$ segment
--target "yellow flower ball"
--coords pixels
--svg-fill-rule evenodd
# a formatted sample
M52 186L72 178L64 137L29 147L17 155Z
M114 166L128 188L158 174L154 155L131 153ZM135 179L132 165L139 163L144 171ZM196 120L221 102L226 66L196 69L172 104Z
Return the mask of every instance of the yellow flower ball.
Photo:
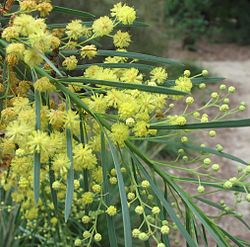
M114 45L118 48L125 48L129 46L131 42L131 37L129 33L127 32L123 32L120 30L118 30L116 34L113 37L113 41Z
M72 56L65 58L65 59L62 64L66 69L67 70L74 70L76 68L78 61L76 57L77 56L72 55Z
M29 49L24 51L24 62L31 67L34 67L40 65L42 63L43 59L40 55L39 53L32 49Z
M85 204L89 204L93 203L94 199L94 194L91 192L87 192L83 193L83 194L81 198L82 203Z
M95 45L87 45L81 48L81 57L83 58L88 57L86 58L91 59L95 57L97 53L97 49Z
M110 34L113 30L114 27L113 24L112 20L107 16L103 16L96 20L94 22L92 26L93 31L95 35L101 37Z
M155 68L150 72L151 78L150 76L151 80L152 80L159 84L161 84L165 82L168 77L168 75L165 68L159 67Z
M80 37L85 35L86 36L88 32L88 28L83 25L82 24L81 20L73 20L68 24L67 24L65 33L66 33L68 37L76 40L80 38Z
M56 87L51 83L47 77L43 77L39 79L34 83L34 87L37 91L42 92L52 92L56 90Z
M117 214L117 208L114 206L110 206L106 209L106 213L110 216L113 216Z
M122 123L116 123L112 125L111 130L111 136L112 140L122 147L124 146L124 141L126 141L129 136L129 131L128 126Z
M118 21L122 22L122 24L127 25L132 25L136 18L136 10L135 12L134 8L127 6L126 4L122 5L122 3L119 3L115 5L114 6L111 10L111 16L115 17L119 20Z

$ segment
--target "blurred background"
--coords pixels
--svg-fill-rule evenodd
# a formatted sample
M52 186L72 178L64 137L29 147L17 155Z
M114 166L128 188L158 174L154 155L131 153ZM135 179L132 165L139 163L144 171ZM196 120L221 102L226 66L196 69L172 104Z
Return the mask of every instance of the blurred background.
M233 43L242 45L246 45L250 44L250 18L249 14L250 8L250 1L246 0L233 1L227 0L173 0L128 0L122 1L134 6L138 12L138 17L149 25L147 33L144 29L141 33L140 31L139 43L135 42L140 50L149 51L159 54L166 51L167 48L171 48L171 43L178 41L182 48L191 51L199 51L199 42L204 41L211 43ZM77 0L73 1L61 0L54 0L55 4L59 4L68 7L74 7L92 12L98 16L107 14L113 4L121 1L107 0Z
M170 58L183 61L186 67L177 72L181 73L185 69L191 69L193 73L199 72L204 68L208 69L210 74L227 78L223 83L234 86L238 89L231 103L238 104L242 101L246 102L248 106L248 110L239 116L243 118L250 118L250 80L250 0L239 0L237 1L227 0L128 0L124 2L135 7L138 12L138 20L146 23L148 27L144 28L139 27L129 30L133 37L133 43L129 50L140 52L169 57ZM238 156L247 161L250 161L249 151L250 145L250 128L243 128L241 129L223 129L218 131L218 137L209 144L214 147L217 142L225 145L225 152ZM76 0L72 1L64 0L54 0L53 2L61 6L75 8L91 12L97 16L108 14L111 7L116 3L121 1L107 0ZM242 227L236 223L224 222L226 229L246 238L246 233L242 231ZM236 172L237 166L233 166L224 160L223 176L229 177ZM249 210L249 204L241 204L240 211L250 219ZM217 85L212 85L206 90L209 94L219 86ZM59 16L56 20L66 22L69 16ZM223 195L220 199L222 199L229 203L233 199ZM175 73L170 72L170 77L177 74L175 70Z

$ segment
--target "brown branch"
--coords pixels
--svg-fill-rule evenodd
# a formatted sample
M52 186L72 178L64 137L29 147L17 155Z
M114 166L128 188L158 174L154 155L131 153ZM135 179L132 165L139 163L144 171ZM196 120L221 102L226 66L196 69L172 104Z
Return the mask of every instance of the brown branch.
M0 14L2 15L8 12L9 12L9 11L13 5L14 4L14 0L6 0L3 6L4 7L0 9Z

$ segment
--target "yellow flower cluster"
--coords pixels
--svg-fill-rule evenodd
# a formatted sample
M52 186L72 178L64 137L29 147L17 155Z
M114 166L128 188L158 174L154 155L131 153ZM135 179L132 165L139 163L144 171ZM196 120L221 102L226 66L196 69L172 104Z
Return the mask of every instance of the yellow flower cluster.
M78 39L83 36L87 36L89 32L88 28L86 26L82 25L81 20L74 20L66 26L66 30L65 32L69 38L77 40Z
M115 17L117 18L119 22L123 23L125 25L132 25L136 18L136 10L135 12L134 8L130 7L125 4L124 5L121 3L119 3L115 5L114 6L111 10L111 16Z
M81 58L86 58L91 59L96 56L97 52L96 46L92 44L85 45L86 42L94 39L98 37L108 36L113 38L113 42L116 48L119 49L127 48L131 42L131 37L128 32L124 32L120 30L113 34L113 32L118 24L121 23L125 25L132 25L136 18L136 13L134 8L130 7L125 4L117 3L111 11L111 17L107 16L103 16L99 18L94 21L91 27L88 27L83 24L81 20L74 20L67 24L64 31L68 39L64 46L70 49L74 49L78 46L81 47L81 53L80 51ZM71 57L64 58L63 65L67 70L75 70L78 61L76 56L69 56ZM112 60L118 61L116 57L111 59L107 57L107 61L112 62ZM84 41L77 43L80 38L85 40ZM126 60L127 59L122 59L119 61Z
M47 16L52 10L53 8L51 3L49 2L51 1L46 1L28 0L23 0L19 2L20 6L20 10L24 12L29 12L38 11L40 12L40 16L43 17Z
M44 78L41 78L34 83L34 87L37 91L42 92L52 92L56 90L55 86L51 83L47 77L42 77Z
M60 41L57 37L52 35L47 29L47 25L45 24L45 20L40 18L36 19L30 15L22 14L15 17L13 21L13 25L9 27L5 28L2 34L2 38L6 39L7 41L11 41L15 39L21 40L18 42L13 42L7 46L6 51L8 58L9 63L13 65L17 63L20 60L22 60L31 67L41 64L43 60L42 54L52 50L56 48L60 45Z

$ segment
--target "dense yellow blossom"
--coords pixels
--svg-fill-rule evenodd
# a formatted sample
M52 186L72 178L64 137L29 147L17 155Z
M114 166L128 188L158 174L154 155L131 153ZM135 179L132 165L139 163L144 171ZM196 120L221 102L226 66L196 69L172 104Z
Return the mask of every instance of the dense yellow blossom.
M96 56L97 52L97 49L95 45L87 45L83 47L82 46L81 53L81 57L83 58L88 57L86 58L91 59Z
M83 147L81 143L74 148L74 157L73 155L74 161L74 168L79 171L85 169L91 170L95 168L97 164L97 160L91 149L87 146Z
M82 26L81 20L74 20L70 22L66 27L66 34L67 34L69 38L75 39L79 39L82 36L86 36L88 32L87 26L86 28L83 24Z
M52 92L56 90L55 86L50 82L48 78L44 77L43 77L39 79L34 83L34 88L39 91L42 92Z
M117 123L113 125L112 124L111 131L111 137L113 141L118 143L120 146L124 146L124 141L126 141L129 136L129 130L128 126L124 125L126 124L121 123Z
M55 155L53 159L52 166L53 169L57 174L61 175L66 174L66 173L70 166L70 162L67 156L63 153L58 153L60 154Z
M31 133L30 127L27 123L23 122L21 123L17 121L14 121L9 124L6 129L6 136L11 140L15 142L19 143L28 137L26 136Z
M129 101L127 102L123 102L119 104L119 108L118 112L119 116L123 119L127 119L128 118L133 117L138 110L138 106L139 107L136 103L137 102Z
M61 128L64 124L64 114L65 114L64 112L59 110L54 110L52 108L48 114L49 119L49 123L56 129L57 129Z
M18 59L22 58L23 56L23 54L25 50L25 46L23 44L19 43L13 43L9 45L8 45L6 49L6 53L9 54L15 55Z
M114 16L121 22L125 25L132 25L136 18L136 10L135 12L134 8L130 7L125 4L124 5L121 3L119 3L115 5L114 6L111 10L111 15Z
M161 84L166 81L166 80L168 76L167 72L166 71L164 68L159 67L154 69L150 72L151 76L151 80L157 82L159 84Z
M52 10L53 8L51 4L52 3L46 2L43 2L39 3L36 7L36 11L37 9L40 13L40 16L44 17L48 15Z
M193 84L192 86L192 82L190 78L183 76L184 77L179 77L175 82L175 86L173 87L174 89L182 91L190 93L189 92L191 91ZM181 96L177 96L178 98Z
M71 129L77 128L77 127L79 124L79 115L74 111L70 110L65 113L64 122L65 123L64 126L66 128L73 128Z
M123 72L121 79L121 81L125 82L136 83L142 83L143 77L143 76L139 71L138 69L132 68L130 69L128 69Z
M180 116L176 115L174 116L170 116L168 117L169 121L168 119L169 124L176 125L185 125L187 122L186 118L184 116Z
M65 58L65 59L62 64L67 70L74 70L76 68L78 61L76 57L77 56L72 55L72 56Z
M23 0L25 1L21 1L20 4L20 10L30 12L35 10L37 6L36 2L31 0Z
M19 33L17 29L15 27L11 26L6 28L5 28L2 33L2 38L6 39L7 41L11 41L10 40L18 37Z
M115 46L118 48L125 48L129 46L131 42L131 38L128 32L122 32L120 29L113 37L113 41Z
M106 212L109 216L113 216L117 214L117 208L114 206L109 206L106 211Z
M91 192L85 192L82 196L81 201L82 199L82 203L86 205L87 204L91 204L94 200L94 194Z
M111 19L107 16L103 16L105 17L100 17L99 19L95 20L92 26L94 32L96 36L100 36L101 37L110 34L113 30L113 23Z
M24 55L24 62L31 67L34 67L41 64L43 60L43 59L40 55L39 53L32 49L27 49L29 50L25 50Z
M38 130L39 131L33 131L31 135L28 139L28 143L27 143L31 151L38 152L38 153L43 152L45 153L49 151L49 138L47 134L48 133L42 132Z
M147 122L143 121L138 121L133 128L133 131L136 136L140 137L147 136L149 132L148 128L149 126Z
M104 95L100 94L101 95L94 95L90 97L92 98L84 100L86 102L90 109L96 112L101 113L105 113L105 112L107 108L108 107L106 97L105 99Z
M35 24L34 26L36 20L31 16L29 15L23 14L21 15L16 17L13 22L13 27L15 27L18 33L24 36L27 36L37 31L36 28Z
M91 174L95 182L100 184L101 183L103 182L103 175L102 168L103 167L99 166L93 170L91 170Z
M29 42L31 46L32 47L42 52L48 52L50 50L52 43L52 38L53 36L49 33L42 30L41 31L33 33L29 35Z

